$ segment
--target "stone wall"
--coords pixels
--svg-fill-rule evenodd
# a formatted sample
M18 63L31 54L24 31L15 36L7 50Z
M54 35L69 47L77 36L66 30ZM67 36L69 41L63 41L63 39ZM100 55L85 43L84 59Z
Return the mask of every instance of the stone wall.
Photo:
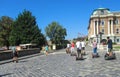
M36 48L32 49L26 49L17 51L19 52L19 57L30 55L38 53L40 53L40 49L39 48ZM0 61L10 59L12 59L12 51L10 50L6 50L8 51L0 51Z

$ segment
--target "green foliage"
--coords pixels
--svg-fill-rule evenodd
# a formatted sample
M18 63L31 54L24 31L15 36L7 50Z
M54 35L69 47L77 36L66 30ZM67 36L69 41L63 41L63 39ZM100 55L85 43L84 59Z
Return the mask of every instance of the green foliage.
M113 50L118 51L120 51L120 46L119 45L113 44Z
M13 26L12 27L11 35L10 40L10 41L12 45L16 45L30 43L34 43L40 46L44 44L46 41L44 35L42 34L40 29L39 29L37 24L36 23L36 19L33 15L32 17L32 13L30 11L24 10L23 12L19 14L15 21Z
M115 42L111 43L114 45L117 45L117 43Z
M64 40L66 35L67 35L66 30L65 28L64 28L56 22L53 22L50 24L45 28L46 36L48 36L52 42L52 43L57 44L62 44L63 40Z
M0 19L0 45L5 46L8 48L10 44L9 41L10 34L12 25L14 21L13 20L13 19L7 16L2 16Z

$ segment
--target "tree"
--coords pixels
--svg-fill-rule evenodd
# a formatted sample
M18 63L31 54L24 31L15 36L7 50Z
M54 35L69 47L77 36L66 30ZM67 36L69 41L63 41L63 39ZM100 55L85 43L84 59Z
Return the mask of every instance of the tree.
M29 11L25 10L21 13L20 13L16 19L12 28L14 28L12 30L10 40L11 38L11 43L14 45L24 44L29 43L34 43L40 46L44 44L46 41L46 40L43 34L42 35L40 28L39 30L37 23L36 25L36 20L35 16L32 16L32 13Z
M56 22L53 22L50 24L45 28L46 36L48 36L52 42L52 43L57 44L62 44L62 42L65 38L66 34L67 36L66 29L61 26L61 25Z
M10 42L9 41L10 34L12 25L14 21L13 20L13 19L7 16L2 16L0 19L0 41L1 45L5 46L4 45L8 48L6 49L9 49Z

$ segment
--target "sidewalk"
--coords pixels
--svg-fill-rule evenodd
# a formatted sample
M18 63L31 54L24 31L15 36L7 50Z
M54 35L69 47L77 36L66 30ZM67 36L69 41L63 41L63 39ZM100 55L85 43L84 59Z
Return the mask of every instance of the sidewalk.
M19 57L18 60L20 60L33 57L35 56L44 55L42 53L38 53L38 54L29 55L27 56ZM7 60L1 61L0 60L0 65L3 64L12 62L12 59Z
M19 60L25 59L37 56L44 55L43 51L40 52L40 53L29 55L21 57L18 57L18 61ZM1 61L0 60L0 65L3 64L12 62L12 59L7 60ZM50 49L49 53L58 52L61 50L51 50ZM64 49L60 49L62 50Z

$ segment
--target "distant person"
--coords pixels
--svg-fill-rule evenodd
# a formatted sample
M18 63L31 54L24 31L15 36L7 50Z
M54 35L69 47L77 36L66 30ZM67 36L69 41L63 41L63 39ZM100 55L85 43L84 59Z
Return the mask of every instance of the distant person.
M109 56L112 56L113 52L112 54L112 47L113 49L112 42L112 41L108 36L107 39L108 51Z
M76 44L77 50L77 58L83 58L81 51L82 46L80 40L77 40Z
M70 49L71 47L70 43L67 44L66 53L70 53Z
M69 42L67 45L67 48L70 48L71 46Z
M48 52L49 48L47 44L46 43L45 50L45 54L48 55Z
M85 54L85 44L84 40L81 41L82 49L82 54L86 55Z
M73 41L71 44L71 52L72 54L75 50L75 45Z
M18 52L16 47L14 45L12 48L13 58L13 62L19 63L18 62Z
M93 42L93 56L97 54L97 43L95 39Z

